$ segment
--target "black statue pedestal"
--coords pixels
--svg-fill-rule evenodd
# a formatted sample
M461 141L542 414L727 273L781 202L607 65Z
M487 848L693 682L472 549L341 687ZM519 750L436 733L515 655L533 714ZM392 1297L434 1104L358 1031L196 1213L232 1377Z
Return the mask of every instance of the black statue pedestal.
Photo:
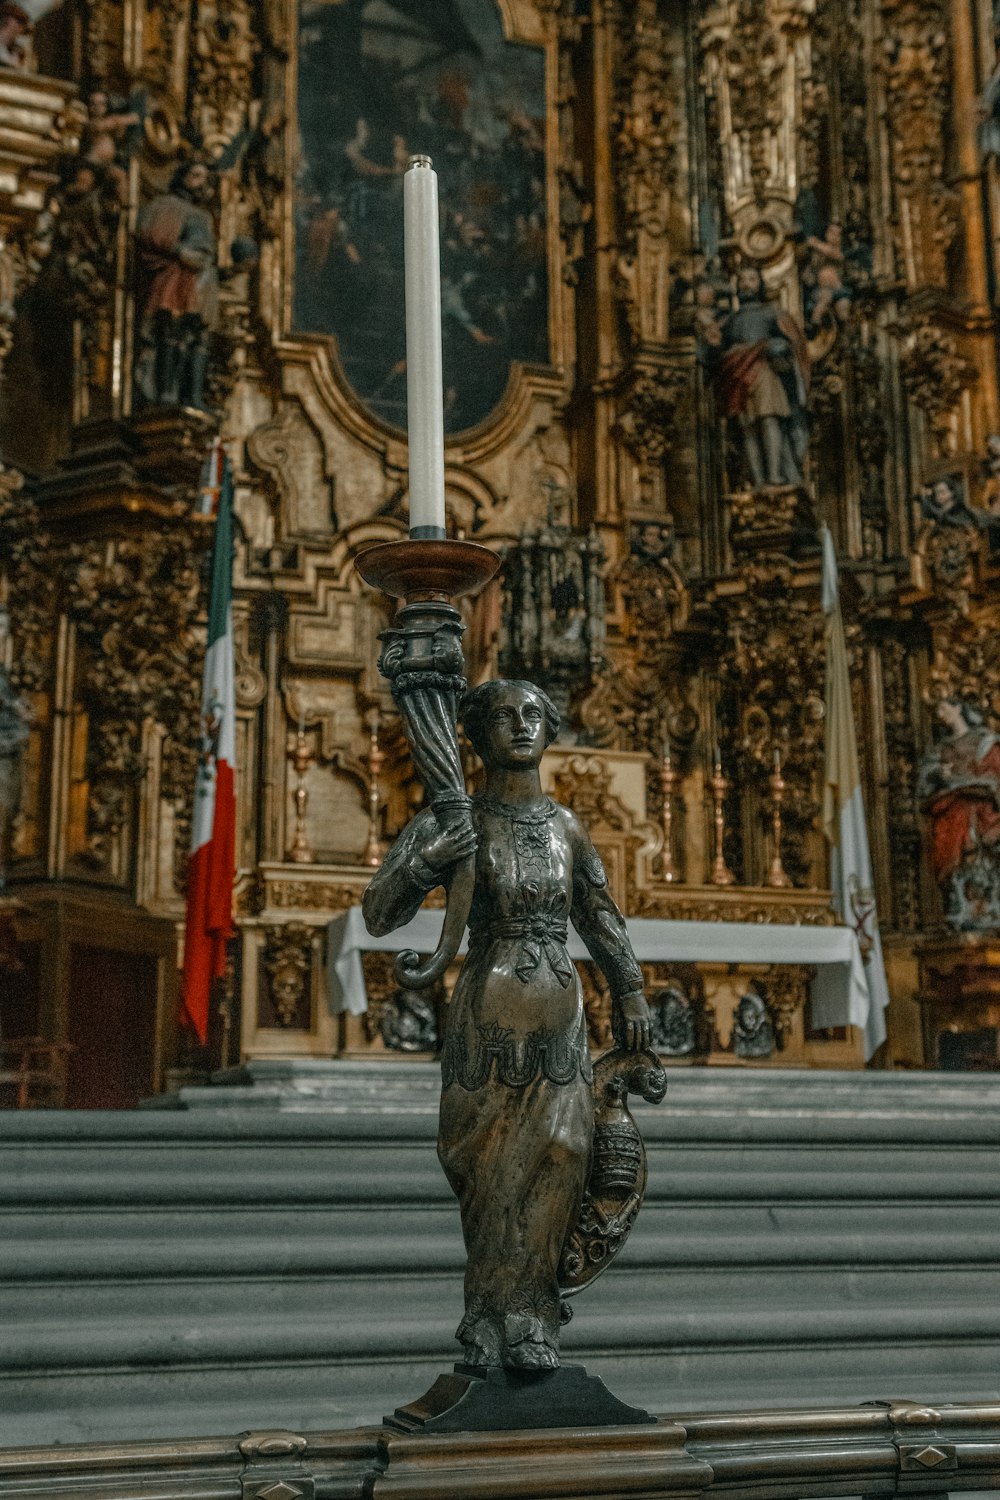
M628 1405L612 1394L599 1377L589 1375L582 1365L569 1364L550 1371L518 1371L502 1368L476 1369L456 1363L454 1373L441 1375L421 1398L397 1409L385 1422L385 1426L396 1431L430 1433L483 1432L649 1424L657 1420L645 1410Z

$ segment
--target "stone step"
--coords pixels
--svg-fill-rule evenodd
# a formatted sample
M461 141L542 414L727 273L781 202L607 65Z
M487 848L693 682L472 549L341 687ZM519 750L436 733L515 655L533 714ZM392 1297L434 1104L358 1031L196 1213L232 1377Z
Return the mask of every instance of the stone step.
M137 1277L214 1277L223 1262L231 1279L253 1277L263 1264L289 1275L347 1274L376 1269L387 1274L399 1269L399 1233L407 1233L409 1270L450 1270L464 1265L464 1248L452 1205L437 1212L411 1211L399 1226L390 1226L378 1211L311 1210L295 1232L289 1232L284 1209L271 1214L216 1213L208 1223L184 1214L158 1223L155 1214L119 1216L74 1215L74 1240L58 1241L42 1236L37 1221L16 1216L4 1225L5 1244L0 1245L0 1283L93 1278L98 1266L100 1281L131 1280ZM938 1221L937 1229L925 1224L919 1234L899 1229L892 1210L881 1205L843 1227L840 1207L831 1206L825 1227L818 1213L805 1225L794 1206L771 1211L780 1222L755 1229L751 1212L721 1208L713 1220L706 1210L697 1212L693 1226L684 1210L646 1205L640 1230L630 1243L627 1263L633 1266L712 1267L785 1267L994 1265L1000 1236L1000 1208L964 1205L921 1207L921 1214Z

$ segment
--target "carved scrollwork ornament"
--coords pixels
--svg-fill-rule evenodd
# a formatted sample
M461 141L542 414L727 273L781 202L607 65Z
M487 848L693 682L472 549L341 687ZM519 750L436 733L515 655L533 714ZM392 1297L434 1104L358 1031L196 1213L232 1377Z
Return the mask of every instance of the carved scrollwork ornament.
M978 379L976 368L960 351L955 338L933 321L922 319L911 326L901 324L902 344L900 367L908 397L926 418L932 453L948 457L955 452L958 439L958 408L963 395Z
M673 523L665 516L634 516L629 523L629 551L609 572L607 581L609 594L630 620L628 643L617 648L608 667L600 673L595 686L581 704L580 719L592 743L622 749L643 749L658 757L662 751L664 724L678 745L690 744L697 727L697 714L686 698L689 688L682 672L682 653L672 647L672 639L688 621L691 605L689 592L673 559L675 541Z
M727 609L727 645L721 656L723 741L728 740L739 759L741 789L753 790L762 813L768 808L775 749L780 750L787 791L782 813L786 839L783 852L787 869L795 885L807 884L810 872L807 844L819 807L818 789L823 753L825 652L822 615L812 598L794 587L794 570L790 563L766 558L748 562L741 571L747 588Z
M623 392L616 429L625 444L644 465L661 464L677 439L680 408L690 384L690 371L673 366L648 368L639 366L631 375Z
M614 40L612 142L620 235L616 274L616 288L633 348L639 351L651 342L662 343L667 336L664 292L668 276L669 244L668 226L670 194L678 173L677 140L671 72L671 36L655 0L615 0L606 9Z
M51 625L59 589L59 575L54 567L51 539L42 527L38 508L23 490L20 477L12 470L0 472L0 554L6 593L6 604L11 624L10 682L22 693L38 692L46 688L51 680L53 653Z
M809 966L785 966L771 965L760 983L762 993L760 997L764 1012L773 1024L773 1034L778 1051L784 1050L791 1036L795 1017L804 1013L809 991L809 986L817 971ZM756 1022L749 1022L750 1031L756 1033Z
M227 147L244 127L253 94L253 67L259 45L253 29L253 12L246 0L199 0L194 31L192 64L193 96L192 111L198 123L199 135L205 150L214 157Z
M945 287L948 283L947 257L959 227L959 199L948 179L947 143L953 84L949 39L950 13L943 0L882 0L881 10L883 23L882 66L898 212L896 218L896 254L910 291L923 286Z
M80 648L80 677L77 690L88 711L87 767L89 784L88 845L90 861L102 867L112 858L112 845L130 815L133 787L147 772L141 739L147 718L166 729L160 772L160 794L175 805L175 866L178 889L182 886L190 829L190 808L197 755L200 686L190 664L200 651L197 624L202 595L201 558L206 539L199 534L166 530L118 540L111 552L99 541L69 547L63 554L61 570Z
M264 967L267 977L269 1003L280 1025L287 1028L308 1026L309 989L313 962L313 943L316 929L308 924L294 921L278 926L270 926L265 931Z

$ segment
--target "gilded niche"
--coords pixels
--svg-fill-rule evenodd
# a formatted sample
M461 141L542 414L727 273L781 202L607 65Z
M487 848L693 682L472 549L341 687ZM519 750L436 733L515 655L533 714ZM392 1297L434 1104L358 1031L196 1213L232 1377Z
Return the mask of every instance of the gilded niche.
M297 185L294 320L298 331L335 335L343 377L373 413L391 426L405 426L406 394L401 181L409 154L429 153L440 179L445 431L458 432L485 420L502 399L512 362L549 364L546 234L545 65L543 49L505 40L494 0L393 1L343 0L300 7L298 109L301 156Z

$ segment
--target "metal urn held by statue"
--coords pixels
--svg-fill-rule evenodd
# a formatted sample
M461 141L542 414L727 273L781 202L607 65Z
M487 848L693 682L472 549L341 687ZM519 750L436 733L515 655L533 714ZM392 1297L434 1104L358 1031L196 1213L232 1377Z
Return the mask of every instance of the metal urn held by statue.
M624 1405L578 1367L560 1368L560 1330L571 1314L567 1300L608 1264L624 1243L642 1202L646 1171L642 1141L626 1106L629 1091L658 1102L666 1091L666 1075L649 1047L650 1021L641 972L594 844L573 813L543 793L539 771L542 754L557 732L560 716L547 694L530 682L499 680L463 691L460 618L450 599L485 582L498 562L488 550L463 541L413 540L372 548L357 560L363 578L407 600L384 637L381 668L389 680L429 802L397 839L365 892L364 915L372 935L388 934L411 919L431 889L444 885L449 898L438 951L426 965L407 952L396 961L399 982L417 990L434 982L452 962L467 925L470 946L448 1010L443 1050L438 1156L460 1205L466 1249L465 1312L457 1332L464 1363L394 1419L400 1426L445 1430L648 1421L647 1414ZM609 982L616 1047L592 1067L579 977L565 947L571 921ZM465 792L456 732L457 718L486 769L484 791L471 799ZM534 1380L546 1372L553 1376L543 1400Z

